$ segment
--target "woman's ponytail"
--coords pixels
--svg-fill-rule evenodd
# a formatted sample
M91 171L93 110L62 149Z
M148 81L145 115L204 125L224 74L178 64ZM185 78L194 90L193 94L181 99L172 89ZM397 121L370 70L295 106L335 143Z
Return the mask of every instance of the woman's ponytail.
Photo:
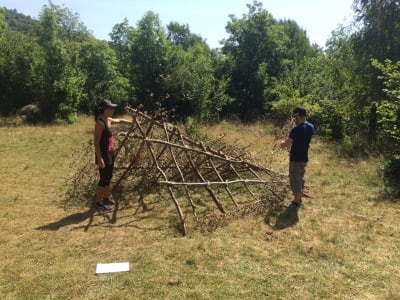
M105 109L101 105L97 105L95 108L94 113L94 117L95 121L97 121L101 113L102 114L103 114Z

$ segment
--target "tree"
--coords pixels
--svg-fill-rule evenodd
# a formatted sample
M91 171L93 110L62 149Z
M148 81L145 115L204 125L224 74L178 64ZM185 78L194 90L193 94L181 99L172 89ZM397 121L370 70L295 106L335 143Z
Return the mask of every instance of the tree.
M40 99L40 106L43 120L48 121L63 121L72 122L76 119L76 114L82 95L84 81L84 77L79 68L79 44L73 41L68 43L60 39L57 12L57 7L51 4L50 7L44 7L40 15L38 31L38 40L43 52L42 60L37 62L35 68L38 81L37 83L41 92Z
M371 141L375 140L377 128L375 103L379 102L384 97L382 81L378 80L379 73L378 69L372 67L370 61L374 58L381 62L387 59L397 62L400 58L400 53L398 50L400 47L400 5L399 1L391 0L355 0L353 5L355 13L355 26L360 29L353 34L353 47L358 66L354 73L359 78L359 81L364 83L358 92L358 105L360 110L365 112L365 119L369 122L367 135Z
M26 33L32 31L37 22L37 21L33 19L29 16L26 16L22 14L17 12L17 10L10 10L5 8L4 11L5 20L9 29L14 31Z
M0 113L5 115L16 111L18 108L36 101L33 87L34 77L33 71L31 67L38 51L38 45L31 37L20 32L10 31L7 30L0 39Z
M209 121L219 119L221 111L233 100L226 94L229 81L223 67L225 62L224 57L217 50L211 51L209 47L201 37L190 32L189 26L180 24L172 21L168 26L167 39L172 44L168 49L168 60L166 72L166 76L163 77L164 103L166 107L175 111L175 117L183 121L188 117L194 117L196 121Z
M378 78L382 79L385 87L383 91L387 96L387 98L381 101L377 107L378 123L381 127L383 131L383 142L385 145L385 149L384 154L386 158L384 166L384 175L386 184L391 188L394 193L400 194L399 177L400 179L400 60L395 63L388 59L383 63L381 63L376 60L373 60L373 65L381 71L383 75Z
M299 25L294 21L289 19L278 22L283 26L285 32L288 37L287 47L287 51L285 59L290 61L289 65L301 63L305 58L315 55L316 51L310 44L309 38L308 38L305 30L299 27Z
M191 33L188 25L183 25L176 22L170 22L167 26L167 39L174 45L181 45L184 50L188 50L189 48L194 46L197 44L202 44L206 47L206 44L201 37L195 34Z
M312 50L315 54L295 63L288 68L280 79L276 87L275 92L279 100L273 103L273 110L276 115L281 117L286 116L290 113L295 106L300 104L308 108L312 120L317 126L318 133L334 139L342 139L347 135L351 135L354 141L356 139L361 117L365 115L358 110L353 100L358 90L359 85L358 78L354 76L354 72L356 64L353 51L350 35L345 28L340 27L333 32L326 45L327 47L325 51L318 49Z
M83 22L80 21L80 18L78 13L72 11L68 8L64 6L60 6L54 5L50 0L49 2L51 7L54 11L56 15L57 25L59 29L58 35L61 40L70 41L81 42L88 39L93 36L90 34Z
M362 55L368 60L373 57L380 61L387 59L395 61L400 59L400 54L398 50L400 45L400 3L396 0L355 0L353 4L355 15L355 19L356 25L361 29L353 35L356 39L356 48L360 56Z
M129 96L128 80L121 75L117 68L118 62L115 51L111 49L106 41L100 41L93 38L80 44L79 58L80 56L80 67L83 71L85 75L84 96L80 104L80 111L91 112L96 103L98 103L99 99L108 98L112 99L121 106L127 105Z
M25 105L36 101L34 88L34 79L32 67L36 58L38 51L38 46L34 37L31 32L16 31L16 25L9 27L5 15L8 11L0 7L0 98L0 114L7 115L14 112L21 107ZM9 14L8 20L15 24L12 19L13 14ZM17 14L19 20L24 20L23 15Z
M5 13L5 9L1 7L0 8L0 35L4 35L3 34L8 27L8 23L6 22Z
M163 101L163 105L170 110L174 110L176 118L182 120L189 116L194 116L199 121L211 120L213 113L219 113L212 105L211 97L214 87L214 80L211 53L208 48L198 43L184 51L180 46L172 46L167 66L167 73L162 77Z
M228 59L225 55L222 55L219 49L215 49L211 51L213 71L214 83L214 88L211 96L212 106L213 119L218 120L229 113L227 109L234 100L228 93L231 77L230 77L232 66L232 61Z
M232 62L232 69L229 93L235 99L230 108L242 118L250 120L259 115L268 111L272 103L276 98L272 91L277 80L287 68L297 60L301 60L312 48L306 46L308 41L302 30L291 21L279 22L267 11L262 8L262 3L256 1L247 5L249 12L240 19L230 15L231 20L226 27L229 37L224 43L222 51ZM291 43L299 48L289 50ZM293 41L289 40L292 36Z
M133 30L130 36L130 79L131 85L135 87L136 102L143 104L146 108L152 110L155 106L156 102L161 100L162 92L160 82L161 77L164 73L167 60L168 43L158 15L152 12L147 12L143 18L139 22L137 28Z
M387 59L384 63L379 63L378 60L373 60L372 64L382 72L382 76L379 76L379 79L383 80L384 87L383 92L388 96L380 102L377 111L379 118L378 122L383 131L385 139L386 150L390 153L400 154L400 81L400 60L394 64L391 60Z
M127 19L125 18L123 22L115 25L114 26L110 35L111 40L110 44L112 48L116 53L118 61L118 67L121 73L125 75L125 76L129 76L130 54L130 37L133 32L133 28L129 24Z

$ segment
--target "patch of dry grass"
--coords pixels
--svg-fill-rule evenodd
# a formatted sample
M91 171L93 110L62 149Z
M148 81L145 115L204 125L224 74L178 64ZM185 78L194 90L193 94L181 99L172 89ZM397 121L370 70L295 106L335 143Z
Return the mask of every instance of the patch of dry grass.
M71 126L16 126L2 127L0 131L0 172L2 208L0 212L0 248L1 254L0 295L2 299L262 299L392 299L399 298L400 232L397 222L400 211L400 203L386 200L380 195L381 183L376 174L377 161L373 159L352 161L336 156L333 145L314 138L310 151L310 162L306 173L309 198L305 198L305 206L297 212L282 212L269 220L265 216L249 215L205 235L191 229L188 237L181 237L175 227L177 216L171 201L156 194L146 200L150 210L142 211L136 198L122 204L115 213L93 214L84 201L81 206L63 210L64 177L68 172L71 154L91 137L93 123L91 119L83 117L79 124ZM249 151L258 162L283 173L287 173L287 152L272 149L275 142L269 126L264 124L246 125L225 122L204 129L210 138L224 134L227 143L249 146ZM130 261L130 272L94 276L96 263Z

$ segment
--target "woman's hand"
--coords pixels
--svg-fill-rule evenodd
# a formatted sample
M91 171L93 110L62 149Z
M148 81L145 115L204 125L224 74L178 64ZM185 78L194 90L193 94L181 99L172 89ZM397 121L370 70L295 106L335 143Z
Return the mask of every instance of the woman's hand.
M99 168L103 169L104 167L105 169L105 163L102 157L99 161L98 159L98 164Z

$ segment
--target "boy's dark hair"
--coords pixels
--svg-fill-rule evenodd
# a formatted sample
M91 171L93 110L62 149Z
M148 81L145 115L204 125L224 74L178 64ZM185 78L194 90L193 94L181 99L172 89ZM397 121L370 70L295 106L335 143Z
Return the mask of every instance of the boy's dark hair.
M293 115L305 116L307 115L306 110L304 107L298 106L293 110Z

